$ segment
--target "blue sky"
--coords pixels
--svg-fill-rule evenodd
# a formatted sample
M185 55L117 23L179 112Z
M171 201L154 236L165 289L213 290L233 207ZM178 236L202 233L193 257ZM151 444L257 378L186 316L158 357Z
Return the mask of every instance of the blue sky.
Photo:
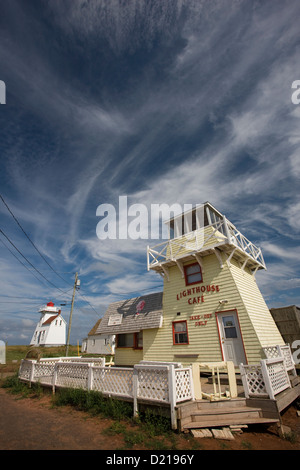
M300 5L299 1L201 0L63 0L10 0L1 4L0 29L0 79L6 83L6 105L0 105L0 172L1 194L12 212L44 258L34 249L5 205L0 200L0 227L19 252L0 233L0 339L12 344L28 344L39 316L37 309L51 299L59 306L62 300L70 301L75 272L79 272L81 290L76 299L72 325L71 344L83 338L112 301L162 289L162 278L146 270L146 240L99 240L96 235L97 207L105 203L117 205L119 196L127 195L130 204L141 203L149 207L154 203L196 204L209 201L229 218L251 241L261 246L268 269L257 274L257 280L269 307L299 304L300 154L300 106L292 103L292 82L300 78L300 38L299 29ZM68 321L70 308L69 304L62 308L62 314Z

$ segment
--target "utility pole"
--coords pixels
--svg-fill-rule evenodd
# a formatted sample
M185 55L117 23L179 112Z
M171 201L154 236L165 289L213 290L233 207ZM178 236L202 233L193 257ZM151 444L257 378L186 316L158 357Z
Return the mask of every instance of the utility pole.
M70 335L72 319L74 304L76 289L79 289L80 283L80 282L78 279L78 273L76 272L75 276L75 280L74 284L72 300L71 307L69 322L68 328L68 332L66 348L66 356L68 356L69 349Z

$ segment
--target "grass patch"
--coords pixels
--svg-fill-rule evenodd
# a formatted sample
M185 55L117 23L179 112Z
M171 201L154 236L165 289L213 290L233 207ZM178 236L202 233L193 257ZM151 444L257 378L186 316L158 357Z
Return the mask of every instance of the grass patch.
M253 448L253 447L252 443L246 440L243 440L241 443L241 447L246 450L252 450Z
M126 432L126 428L125 424L120 422L121 421L115 421L114 423L103 431L103 435L104 434L112 436L117 434L123 434Z
M13 394L19 394L23 396L28 396L30 389L26 383L21 382L18 378L18 374L15 374L4 379L1 385L2 388L9 389L9 392Z
M146 409L146 412L140 413L139 418L140 423L143 428L148 435L152 437L160 435L169 434L173 432L170 429L170 419L160 415L154 412L150 409Z
M18 395L22 398L39 398L44 395L44 390L42 386L38 383L33 383L30 388L27 383L19 381L18 374L14 374L16 375L9 376L2 381L1 386L3 388L8 389L9 393L16 395Z
M124 434L124 438L125 448L131 449L134 445L140 445L144 444L145 440L145 436L142 431L126 431Z
M87 391L80 389L63 388L56 391L56 393L53 398L53 404L56 406L61 406L70 405L79 410L88 412L94 415L98 415L98 414L118 420L132 416L132 404L124 401L111 399L112 398L105 398L100 392L92 391Z
M283 434L283 438L288 441L292 444L295 444L297 441L297 434L295 432L291 431L291 432Z

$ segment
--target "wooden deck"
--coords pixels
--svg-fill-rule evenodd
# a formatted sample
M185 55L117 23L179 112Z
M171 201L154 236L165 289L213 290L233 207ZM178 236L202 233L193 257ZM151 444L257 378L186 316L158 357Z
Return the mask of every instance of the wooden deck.
M218 401L200 400L183 403L177 407L178 429L182 432L187 432L192 429L210 428L234 425L251 424L267 424L280 423L280 413L292 403L300 396L300 376L291 378L292 387L278 394L275 400L264 398L245 398L238 387L239 395L236 399L226 399Z

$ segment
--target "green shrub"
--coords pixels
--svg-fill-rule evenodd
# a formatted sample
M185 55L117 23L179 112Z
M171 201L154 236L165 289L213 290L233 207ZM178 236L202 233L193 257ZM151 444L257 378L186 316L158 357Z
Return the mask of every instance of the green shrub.
M82 389L62 388L57 391L53 398L53 405L60 406L70 405L75 407L80 410L89 412L94 415L101 414L107 417L120 420L120 419L132 416L132 405L123 401L104 397L100 392L92 391L86 391Z
M145 412L140 414L140 420L143 426L151 436L156 436L172 432L170 431L170 419L154 412L150 409L146 409Z
M9 392L13 394L21 394L22 396L26 396L28 395L30 390L28 384L26 383L21 382L18 377L18 376L17 372L15 375L7 377L3 382L1 386L4 388L9 389Z

